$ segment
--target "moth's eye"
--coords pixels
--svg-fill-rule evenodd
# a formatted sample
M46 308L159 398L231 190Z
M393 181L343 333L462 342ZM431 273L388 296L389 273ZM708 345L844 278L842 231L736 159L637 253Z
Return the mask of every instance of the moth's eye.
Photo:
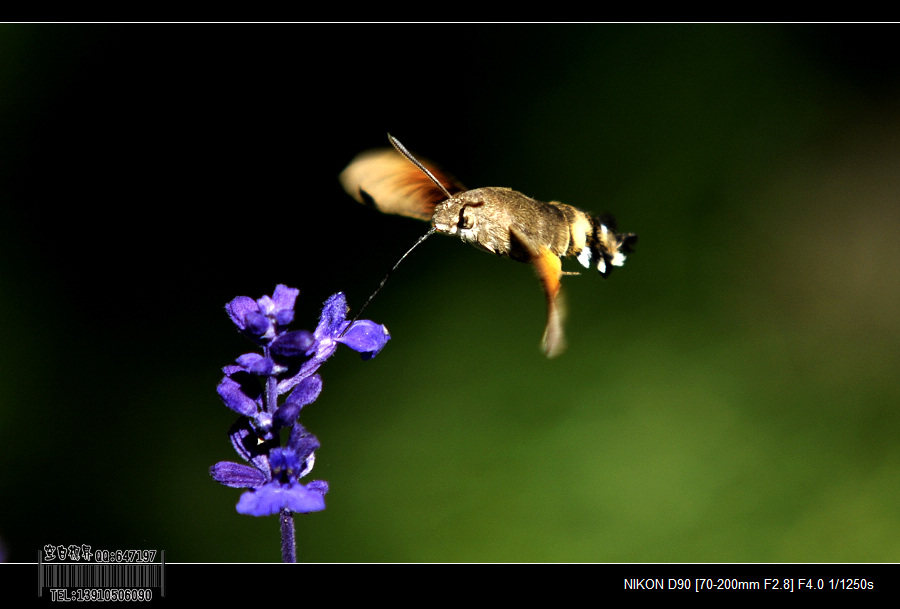
M459 218L457 226L459 230L467 230L472 229L475 223L475 219L471 211L467 209L468 205L464 205L460 211Z

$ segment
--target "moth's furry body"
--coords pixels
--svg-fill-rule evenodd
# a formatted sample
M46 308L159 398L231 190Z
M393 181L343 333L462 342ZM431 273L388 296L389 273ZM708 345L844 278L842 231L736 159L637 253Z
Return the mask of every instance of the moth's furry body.
M533 262L532 252L521 243L522 236L529 244L540 244L559 257L576 256L586 269L592 260L604 276L609 272L608 265L621 266L624 261L624 251L628 251L635 238L632 234L621 235L615 234L612 218L592 216L572 206L557 202L542 202L506 187L484 187L456 194L436 206L431 221L439 232L454 236L483 250L521 262Z
M435 231L456 237L485 251L517 261L534 264L548 301L548 319L542 346L548 358L558 355L565 347L562 325L564 314L560 285L562 257L575 256L584 267L594 266L605 278L613 266L621 266L637 237L632 233L616 234L613 219L608 216L592 216L574 207L558 202L542 202L506 187L489 187L467 190L453 178L429 163L415 160L395 139L389 138L396 149L374 150L360 155L341 173L341 181L347 192L362 203L373 205L381 211L430 221Z

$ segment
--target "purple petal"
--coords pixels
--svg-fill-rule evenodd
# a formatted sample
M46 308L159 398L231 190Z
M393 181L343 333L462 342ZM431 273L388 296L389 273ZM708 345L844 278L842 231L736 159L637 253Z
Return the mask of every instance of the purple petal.
M370 359L379 353L390 338L387 328L383 325L367 320L361 320L352 323L342 336L335 338L336 341L344 344L362 354L363 359Z
M336 352L338 344L333 338L327 336L323 339L316 343L314 352L309 360L303 364L303 367L308 367L312 372L320 366Z
M235 488L256 488L263 485L267 480L266 476L259 470L250 466L226 461L222 461L213 466L210 470L211 476L218 482L224 485Z
M277 386L277 395L283 395L290 391L305 379L313 374L323 363L324 359L320 358L318 351L311 358L303 362L295 374L279 380ZM333 341L329 340L325 342L330 344L330 349L332 353L337 345ZM320 346L326 343L319 343Z
M285 332L272 343L272 351L275 355L279 355L285 357L294 357L305 356L316 341L312 333L304 330Z
M247 353L237 358L236 361L243 369L252 374L259 376L266 376L271 375L275 365L273 361L269 358L264 357L257 353Z
M257 414L258 407L257 402L249 393L259 396L260 389L258 383L256 383L255 392L252 385L248 383L241 383L230 376L226 376L221 381L217 388L217 392L227 407L238 413L251 418Z
M308 432L300 423L297 423L292 430L287 445L297 456L298 460L305 461L312 453L320 448L320 444L316 437Z
M294 424L298 417L302 408L301 404L290 402L286 402L277 408L273 420L276 426L281 427L288 427L293 424Z
M321 392L323 384L320 375L315 374L302 380L293 391L287 399L287 402L296 403L302 407L315 401Z
M245 318L246 332L257 337L269 336L271 338L270 334L274 334L274 325L270 319L261 312L251 311L246 314Z
M320 341L325 338L336 338L336 333L340 332L340 326L344 322L348 309L345 295L340 291L327 299L322 310L319 323L315 331L315 336Z
M246 329L245 319L247 314L251 312L258 312L258 306L254 300L246 296L239 296L226 304L225 308L228 315L238 328L242 330Z
M262 472L268 480L271 475L268 459L269 445L260 442L259 436L252 428L250 422L247 418L241 418L232 425L229 431L229 437L235 450L240 456Z
M259 353L252 352L250 353L243 354L235 360L242 369L247 370L255 363L260 360L265 358Z
M288 451L281 447L274 447L269 454L269 461L273 478L279 476L282 472L295 464L296 456L292 451Z
M307 489L304 485L297 483L285 485L275 482L270 482L254 490L248 491L242 494L236 507L237 511L242 514L256 516L265 516L277 514L284 508L296 513L306 513L325 510L324 495L319 484L313 489Z
M299 289L294 288L290 288L282 284L278 284L273 292L272 299L275 305L275 309L274 314L276 323L283 326L290 324L293 320L294 312L293 310L296 299L299 294Z
M307 490L319 492L323 495L327 493L329 489L328 483L325 481L316 480L309 482L306 486Z
M305 434L308 439L307 443L310 450L301 455L290 446L271 449L269 456L272 478L281 480L284 484L294 482L307 475L313 468L315 460L314 451L318 446L317 439L309 434Z

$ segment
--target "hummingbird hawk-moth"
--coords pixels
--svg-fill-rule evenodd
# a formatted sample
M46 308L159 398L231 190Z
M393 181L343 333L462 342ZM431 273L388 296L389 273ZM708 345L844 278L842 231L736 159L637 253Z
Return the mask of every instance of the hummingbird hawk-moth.
M607 277L613 266L622 266L637 239L635 233L618 233L611 215L595 216L563 203L539 201L506 187L487 187L468 190L454 178L429 161L417 159L395 138L387 135L393 148L376 149L359 154L340 175L341 184L353 198L382 212L430 221L432 227L400 260L434 232L459 237L462 241L494 254L534 265L546 296L548 316L541 347L547 357L557 356L566 348L563 327L565 312L560 280L563 274L579 274L561 271L561 257L575 256L585 268L595 267L603 277Z

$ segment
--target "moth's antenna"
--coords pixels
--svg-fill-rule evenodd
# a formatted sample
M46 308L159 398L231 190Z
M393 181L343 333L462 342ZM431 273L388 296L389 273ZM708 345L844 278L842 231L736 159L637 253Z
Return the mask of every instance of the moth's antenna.
M436 232L436 228L433 227L421 237L417 241L397 262L389 271L376 289L356 314L342 334L346 333L352 323L358 319L381 289L383 288L391 274L397 269L400 264L412 251L429 237Z
M453 197L447 190L427 168L420 162L395 138L389 134L388 135L389 141L396 150L414 164L434 182L448 198Z

